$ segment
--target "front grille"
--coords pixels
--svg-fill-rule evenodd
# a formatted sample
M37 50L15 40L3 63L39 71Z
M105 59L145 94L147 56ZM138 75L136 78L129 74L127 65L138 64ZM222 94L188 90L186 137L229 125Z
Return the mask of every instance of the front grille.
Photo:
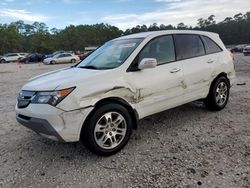
M36 92L32 91L22 91L19 93L18 100L18 105L17 103L18 108L26 108L30 103L34 96Z

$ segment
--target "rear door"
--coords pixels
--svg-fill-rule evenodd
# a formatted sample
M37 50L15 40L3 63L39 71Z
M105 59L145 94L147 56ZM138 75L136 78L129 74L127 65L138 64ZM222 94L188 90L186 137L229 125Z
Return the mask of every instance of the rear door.
M181 63L176 61L174 44L172 35L167 35L165 36L161 36L151 40L142 50L138 55L134 61L131 69L135 71L129 71L126 78L130 84L131 83L136 90L137 94L137 99L135 103L140 118L159 112L172 107L176 106L182 102L183 94L183 89L182 84L183 76ZM155 68L140 70L136 70L138 63L144 58L156 58L158 64Z
M69 63L71 60L72 59L73 59L71 54L65 54L65 58L64 61L65 63Z
M65 54L60 54L57 58L56 62L57 60L57 63L64 63L64 58Z
M174 37L176 49L177 60L181 62L183 68L184 82L184 97L186 102L194 100L205 97L207 94L210 83L212 72L212 68L210 65L214 60L206 56L204 45L200 36L193 34L175 34Z

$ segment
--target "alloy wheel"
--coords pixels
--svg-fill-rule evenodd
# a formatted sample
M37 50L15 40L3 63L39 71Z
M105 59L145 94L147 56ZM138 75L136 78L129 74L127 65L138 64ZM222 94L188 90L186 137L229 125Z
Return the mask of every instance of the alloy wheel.
M216 90L215 95L216 103L221 106L224 105L225 101L226 102L228 95L228 88L226 83L222 82L220 82L217 87Z
M122 114L121 114L117 112L107 112L98 120L95 126L94 133L95 142L96 142L98 146L104 149L112 149L118 146L123 140L124 139L127 132L127 126L126 121Z

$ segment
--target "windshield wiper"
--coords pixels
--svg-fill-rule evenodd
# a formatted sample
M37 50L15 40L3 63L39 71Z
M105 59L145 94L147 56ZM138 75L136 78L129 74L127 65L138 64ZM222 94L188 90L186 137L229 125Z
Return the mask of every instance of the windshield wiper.
M87 65L85 66L79 66L78 68L92 69L98 70L98 68L92 65Z

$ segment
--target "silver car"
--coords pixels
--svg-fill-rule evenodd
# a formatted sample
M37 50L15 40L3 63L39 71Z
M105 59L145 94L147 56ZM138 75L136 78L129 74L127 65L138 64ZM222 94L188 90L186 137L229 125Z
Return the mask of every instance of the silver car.
M58 54L52 57L44 59L43 63L46 64L50 64L65 63L75 63L79 61L80 59L77 55L69 53L60 53L62 54Z

